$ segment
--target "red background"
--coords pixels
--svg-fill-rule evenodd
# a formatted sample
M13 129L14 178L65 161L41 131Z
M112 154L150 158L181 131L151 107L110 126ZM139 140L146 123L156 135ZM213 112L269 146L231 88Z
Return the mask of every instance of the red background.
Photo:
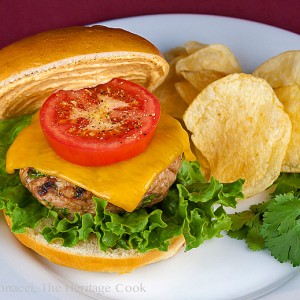
M255 21L275 26L300 34L300 0L0 0L0 48L14 41L31 34L53 28L75 25L82 25L117 18L151 14L174 13L192 13L220 15L245 19Z

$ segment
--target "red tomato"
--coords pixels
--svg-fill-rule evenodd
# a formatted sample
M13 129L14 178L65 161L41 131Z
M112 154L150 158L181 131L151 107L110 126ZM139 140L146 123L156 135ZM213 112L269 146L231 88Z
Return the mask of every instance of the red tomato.
M160 116L160 105L158 99L143 87L129 81L121 79L114 79L109 82L95 87L68 91L59 90L46 99L40 111L40 123L44 134L49 144L59 156L72 163L87 166L99 166L106 165L129 159L143 152L148 146L152 138Z

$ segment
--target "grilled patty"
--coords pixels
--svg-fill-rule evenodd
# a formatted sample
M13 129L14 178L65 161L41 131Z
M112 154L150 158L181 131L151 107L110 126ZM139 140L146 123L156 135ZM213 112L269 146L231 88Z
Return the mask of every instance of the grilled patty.
M25 168L20 170L20 177L23 184L33 195L40 203L51 209L64 210L71 214L77 212L81 214L88 213L95 215L95 204L92 198L94 195L90 192L82 188L57 177L52 176L48 176L39 172L32 168ZM174 182L179 171L182 161L182 157L180 156L175 160L163 171L156 177L140 202L138 206L139 207L151 206L163 200L166 196L170 187ZM123 211L123 209L108 202L107 210L118 213Z

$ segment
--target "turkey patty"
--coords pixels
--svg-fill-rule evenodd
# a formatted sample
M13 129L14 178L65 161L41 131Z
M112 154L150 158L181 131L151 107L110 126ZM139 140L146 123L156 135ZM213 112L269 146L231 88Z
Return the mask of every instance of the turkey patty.
M33 195L40 203L51 209L65 210L69 213L77 212L81 214L88 213L95 215L95 204L92 198L94 195L90 192L82 188L57 177L45 175L32 168L24 168L20 170L20 177L23 184ZM182 162L182 158L181 156L176 159L163 171L156 177L140 202L138 206L139 207L151 206L163 200L166 196L170 187L174 182L179 171ZM118 213L123 211L123 209L108 202L107 210Z

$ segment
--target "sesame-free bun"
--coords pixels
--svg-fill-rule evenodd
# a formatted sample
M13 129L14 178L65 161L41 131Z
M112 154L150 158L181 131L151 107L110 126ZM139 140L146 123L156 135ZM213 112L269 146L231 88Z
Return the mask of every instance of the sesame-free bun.
M113 78L121 77L140 84L152 91L163 81L169 70L168 64L156 47L145 39L137 35L121 29L115 29L97 25L99 26L83 27L79 26L59 29L45 32L29 37L14 43L0 50L0 119L4 119L31 113L38 109L50 94L59 89L77 89L94 86L108 81Z
M18 234L13 233L21 243L53 263L63 266L81 270L103 272L120 273L118 274L128 273L140 267L156 262L167 259L173 256L182 248L185 243L183 235L173 238L169 246L168 251L151 250L144 253L140 253L134 250L130 250L118 249L114 250L110 249L105 252L100 250L96 238L92 238L87 242L83 242L73 247L65 247L58 243L48 243L39 232L39 226L35 229L28 229L26 233ZM11 219L4 213L5 219L9 227L11 228Z

